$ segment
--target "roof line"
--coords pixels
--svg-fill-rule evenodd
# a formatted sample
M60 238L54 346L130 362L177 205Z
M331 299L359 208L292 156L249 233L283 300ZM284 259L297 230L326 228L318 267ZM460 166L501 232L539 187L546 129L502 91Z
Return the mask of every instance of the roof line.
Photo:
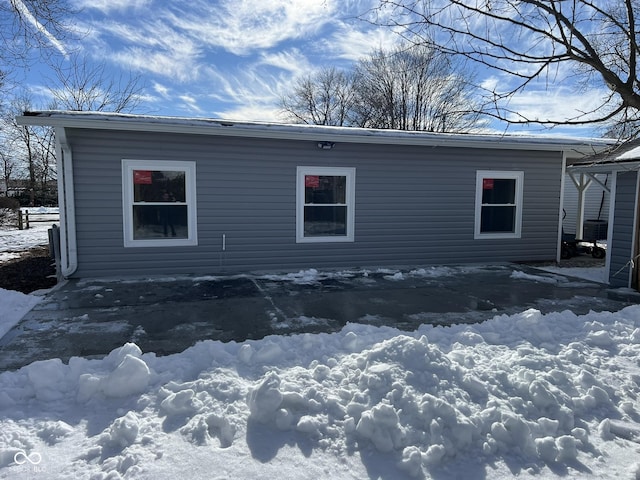
M583 172L588 173L598 173L619 172L640 170L640 160L614 160L610 161L597 161L589 163L579 163L567 166L567 171Z
M607 139L595 139L497 134L442 133L416 131L389 130L298 124L286 124L259 122L235 121L216 119L155 116L98 112L48 111L26 112L16 120L22 125L36 125L69 128L80 128L171 133L296 140L328 141L350 143L384 144L444 147L489 148L528 150L560 151L580 157L584 155L598 152L611 145Z

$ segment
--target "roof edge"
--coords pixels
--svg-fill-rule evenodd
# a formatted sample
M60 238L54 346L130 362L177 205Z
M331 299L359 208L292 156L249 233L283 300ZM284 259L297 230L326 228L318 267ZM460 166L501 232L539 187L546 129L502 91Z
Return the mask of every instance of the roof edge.
M23 125L134 131L145 131L165 133L176 133L290 140L332 141L334 142L442 147L488 148L526 150L561 151L571 157L579 157L600 152L613 144L610 140L566 137L551 137L526 135L448 133L441 133L312 125L238 121L216 119L158 116L97 112L55 111L26 112L16 118L18 124Z

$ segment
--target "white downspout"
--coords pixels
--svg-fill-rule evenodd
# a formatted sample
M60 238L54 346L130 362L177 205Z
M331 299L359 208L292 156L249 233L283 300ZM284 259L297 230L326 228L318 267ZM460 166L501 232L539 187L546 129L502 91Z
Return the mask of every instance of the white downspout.
M67 278L77 271L77 249L75 215L75 203L73 179L73 171L72 152L67 143L66 130L61 127L57 127L55 132L56 140L56 155L59 160L58 165L60 171L58 171L58 195L61 229L60 227L61 273L63 277Z
M563 213L565 190L565 180L567 173L566 166L567 160L565 151L562 155L561 178L561 184L559 206L559 215L558 232L557 247L556 258L556 262L559 263L561 259L562 244L563 238Z

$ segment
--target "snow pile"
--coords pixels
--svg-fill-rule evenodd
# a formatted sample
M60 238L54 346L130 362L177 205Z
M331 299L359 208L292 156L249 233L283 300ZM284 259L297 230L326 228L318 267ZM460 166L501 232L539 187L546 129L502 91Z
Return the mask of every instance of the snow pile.
M375 274L380 275L387 280L396 281L404 280L408 278L434 278L445 277L463 274L468 272L482 270L483 267L469 266L448 267L444 266L430 267L415 269L404 273L398 270L393 269L381 268L373 270L357 270L351 271L347 270L331 272L332 271L319 271L315 269L302 270L294 273L284 274L265 275L260 277L262 279L269 279L277 281L289 281L296 284L307 285L315 285L321 283L325 280L334 279L338 280L343 279L352 279L358 277L366 278Z
M41 297L21 293L21 292L6 290L0 288L0 339L28 312L41 300Z
M520 271L516 270L511 273L511 278L517 279L528 280L543 283L547 283L551 284L556 285L569 282L566 277L558 275L546 276L548 275L536 275L527 273Z
M265 275L259 278L270 280L279 281L289 281L295 284L304 285L312 285L317 284L327 279L351 278L356 275L354 272L346 271L340 271L336 272L324 271L321 272L312 268L313 269L303 270L297 272L285 274L271 274Z
M481 271L487 267L477 266L459 266L455 267L439 266L433 266L422 268L414 269L404 273L400 271L391 269L377 269L375 273L382 274L386 280L395 281L400 281L412 278L436 278L449 277L474 272Z
M568 312L544 315L533 309L514 316L500 316L479 325L444 328L424 326L412 334L385 327L352 324L335 334L280 336L240 344L204 341L180 354L164 357L142 353L136 345L128 343L100 361L73 357L67 366L58 360L38 362L0 377L0 477L29 479L35 467L24 459L40 459L36 466L52 478L212 478L290 478L509 478L517 474L554 478L640 478L640 400L640 305L615 313L591 313L581 317Z

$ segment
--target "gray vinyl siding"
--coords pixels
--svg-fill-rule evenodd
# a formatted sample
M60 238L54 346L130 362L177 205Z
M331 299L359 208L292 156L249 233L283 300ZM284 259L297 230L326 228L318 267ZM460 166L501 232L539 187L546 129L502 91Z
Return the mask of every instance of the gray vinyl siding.
M556 257L562 160L560 153L501 150L337 143L332 150L318 150L316 142L74 129L66 134L73 150L78 248L78 277L183 274L209 274L266 271L292 271L309 268L404 267L459 263L552 260ZM194 247L123 248L121 159L125 159L196 161L198 245ZM355 167L355 241L351 243L296 243L296 166L328 166ZM522 239L474 239L476 170L524 171ZM226 251L222 251L222 235L226 235Z
M612 237L610 244L610 273L609 282L612 287L630 287L631 261L633 256L634 222L636 205L637 171L617 173L615 196L615 208Z

